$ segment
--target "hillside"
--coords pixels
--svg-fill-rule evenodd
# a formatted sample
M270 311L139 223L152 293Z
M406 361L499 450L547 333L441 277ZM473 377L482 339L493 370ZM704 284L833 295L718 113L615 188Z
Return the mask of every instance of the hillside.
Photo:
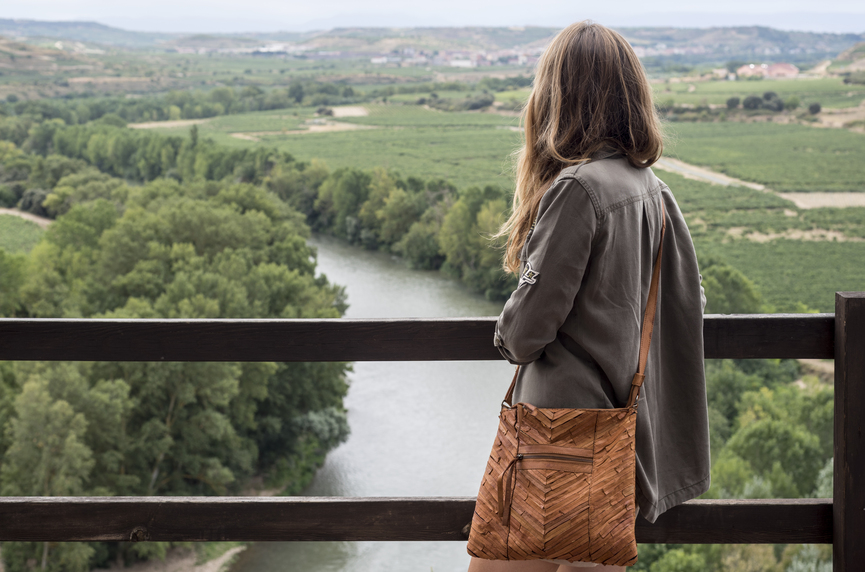
M351 54L386 54L407 49L434 51L490 51L514 49L529 50L542 47L556 32L557 28L531 27L338 28L324 31L231 34L202 34L190 35L128 31L93 22L52 22L0 19L0 35L44 41L50 39L69 40L126 48L181 49L201 51L250 49L279 43L290 47L290 52L317 51L335 51ZM651 27L618 29L645 56L665 58L693 62L759 58L763 61L813 61L834 56L865 40L865 35L782 31L768 27L746 27L678 28Z
M55 73L62 71L83 70L93 69L94 63L81 56L57 49L45 48L22 42L14 41L0 36L0 74L7 75L17 75Z
M178 36L177 34L152 33L130 31L112 27L95 22L61 22L9 19L0 19L0 36L6 36L14 38L45 39L59 39L93 43L114 46L135 48L152 47L160 43Z

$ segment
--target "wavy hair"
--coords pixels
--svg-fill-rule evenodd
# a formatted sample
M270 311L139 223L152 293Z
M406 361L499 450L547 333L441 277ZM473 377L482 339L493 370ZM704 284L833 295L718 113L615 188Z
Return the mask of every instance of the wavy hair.
M538 62L532 90L522 115L525 143L516 155L516 184L512 214L495 236L508 236L503 265L506 271L518 272L520 253L537 212L541 198L563 168L589 160L599 152L620 152L636 168L647 168L660 158L663 148L663 138L660 123L654 106L651 87L639 60L628 42L616 32L589 20L569 25L554 38Z

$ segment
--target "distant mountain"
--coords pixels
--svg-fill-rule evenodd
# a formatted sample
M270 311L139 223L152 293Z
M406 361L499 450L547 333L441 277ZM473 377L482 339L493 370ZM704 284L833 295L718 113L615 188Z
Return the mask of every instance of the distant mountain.
M407 49L480 51L487 50L542 48L559 29L550 27L425 27L403 28L365 27L337 28L324 31L229 34L189 34L133 32L93 22L52 22L0 19L0 36L68 40L128 48L173 49L183 48L206 50L248 48L270 43L294 44L300 49L338 51L359 54L384 54ZM693 63L739 59L769 61L812 61L822 58L831 58L865 39L865 35L784 31L767 27L752 26L746 27L683 28L667 27L630 27L618 29L638 50L643 57L655 57Z
M695 48L701 48L705 56L723 56L728 59L747 58L774 60L813 59L816 55L831 58L865 39L864 34L846 34L785 31L759 26L742 27L684 28L661 27L623 28L617 29L634 45L658 51L675 52L677 48L685 53L696 52Z
M0 19L0 35L15 38L38 38L68 40L122 47L135 48L153 47L161 43L181 36L181 34L175 34L140 32L129 31L93 22L58 22L30 20Z

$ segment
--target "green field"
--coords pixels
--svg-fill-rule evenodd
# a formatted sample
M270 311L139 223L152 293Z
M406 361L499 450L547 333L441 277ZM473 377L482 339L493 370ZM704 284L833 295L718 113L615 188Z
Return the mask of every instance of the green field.
M804 192L813 191L865 192L865 135L839 129L822 129L799 125L786 125L766 123L678 123L668 126L671 142L666 154L689 163L705 166L735 177L764 184L776 191Z
M487 112L444 112L413 105L366 105L369 115L324 120L361 125L369 129L298 134L281 132L307 129L314 116L313 109L283 110L217 117L199 126L200 134L230 146L272 145L302 160L321 159L333 168L382 166L422 178L445 178L460 186L489 184L510 185L508 155L519 146L518 118ZM865 168L861 165L865 152L865 135L837 129L820 129L801 125L720 122L667 124L669 139L666 155L711 168L735 177L764 184L776 191L803 192L865 192ZM161 130L167 133L187 135L188 126ZM234 133L252 134L259 142L232 137Z
M731 81L721 80L715 81L681 82L676 79L662 83L653 83L653 89L656 101L663 103L697 105L725 105L727 100L732 97L743 99L750 95L760 95L768 91L774 91L784 100L794 96L799 98L803 108L812 103L820 103L823 108L841 108L858 106L865 98L865 85L846 84L839 78L817 78L815 79L795 79L748 81ZM527 99L530 90L526 88L517 90L495 93L496 99L502 101Z
M668 172L656 171L673 191L688 223L700 258L719 258L741 271L758 286L769 311L793 311L799 302L824 312L834 312L834 291L865 291L865 242L859 242L865 235L865 208L799 210L792 203L773 195L742 187L713 185L687 179ZM832 240L794 240L779 238L760 243L749 239L747 235L754 231L766 234L811 230L833 230L852 238L854 242L840 242ZM736 236L730 234L731 229L742 229Z
M761 95L768 91L774 91L784 100L795 95L805 107L812 103L820 103L823 108L857 107L865 97L865 85L846 84L839 78L820 78L818 79L798 79L745 81L728 81L724 80L687 83L661 83L653 84L656 100L660 102L671 100L676 104L704 105L709 104L725 104L728 98L735 97L742 99L750 95Z
M218 117L198 126L200 136L212 138L219 143L234 147L266 144L288 152L300 160L323 159L331 168L354 167L367 169L378 166L394 169L404 175L432 179L445 178L460 187L492 184L502 186L511 186L509 155L519 146L518 118L486 112L442 112L414 105L366 105L369 116L336 118L332 121L365 126L369 129L300 134L279 132L306 128L305 121L313 118L314 110L310 109L289 112L285 110ZM189 127L159 129L161 132L183 135L188 133ZM233 133L253 133L259 142L232 137Z
M39 226L32 222L18 217L10 215L0 214L0 248L12 253L29 252L40 239L44 231Z

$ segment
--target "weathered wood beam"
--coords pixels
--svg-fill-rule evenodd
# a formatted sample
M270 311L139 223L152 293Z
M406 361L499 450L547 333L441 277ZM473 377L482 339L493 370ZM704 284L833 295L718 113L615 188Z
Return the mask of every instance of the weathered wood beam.
M332 541L465 541L464 527L472 520L474 498L205 497L0 497L0 541ZM832 543L832 504L830 499L793 499L789 500L735 500L691 501L667 511L653 525L640 518L637 524L638 542L670 543Z
M495 318L368 320L115 320L12 319L0 319L0 360L118 361L383 361L488 360L502 359L492 343ZM710 315L705 318L705 354L708 358L834 358L834 316L830 314L779 315Z
M865 566L865 473L865 292L837 292L836 296L835 357L834 442L834 528L837 532L833 549L833 570L846 572L861 571Z

